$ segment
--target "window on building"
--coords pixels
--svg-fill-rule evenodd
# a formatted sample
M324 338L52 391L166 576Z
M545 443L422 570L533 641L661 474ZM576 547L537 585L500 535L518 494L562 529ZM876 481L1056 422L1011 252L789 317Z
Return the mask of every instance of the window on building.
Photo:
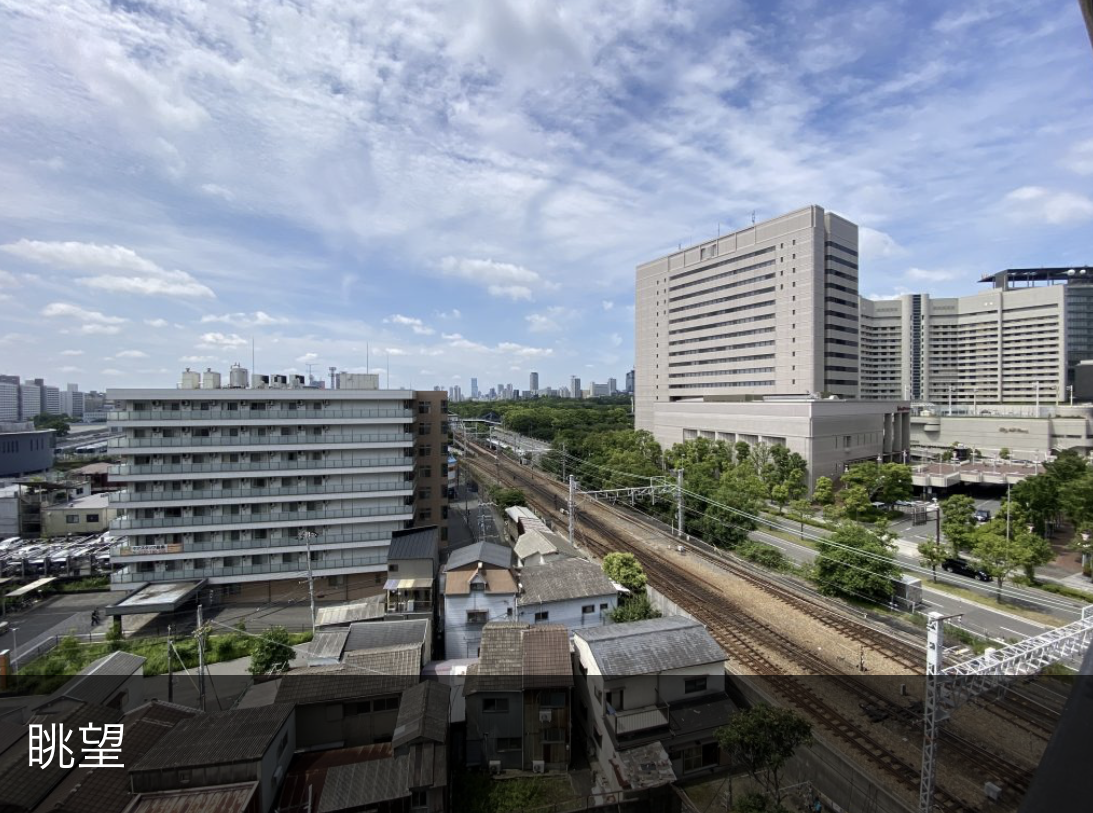
M467 623L475 625L484 624L488 621L488 615L487 611L481 610L469 610L467 613Z
M432 425L431 422L421 422L418 427L418 434L422 436L431 434L432 429L431 428Z
M431 406L430 402L426 401L418 401L418 414L430 414L431 410Z
M418 499L425 500L431 499L431 487L427 486L422 486L424 487L419 488L417 493Z
M852 444L852 436L848 435L844 437L844 447L850 447Z
M78 524L80 520L79 514L66 514L65 519L67 524Z
M707 687L707 677L705 676L686 678L684 685L685 694L687 694L706 691Z
M400 566L396 563L391 563L393 564L389 564L388 568L389 572L398 572Z
M590 605L582 605L582 614L587 614L595 612L595 605L594 604Z
M428 791L424 790L416 790L411 792L411 808L425 808L429 806L428 799Z
M521 750L521 737L497 737L497 749L499 752L512 751L517 751Z
M432 508L424 508L418 512L418 521L428 520L432 520Z
M566 704L566 695L564 691L539 691L539 705L544 708L563 708Z
M396 695L395 697L389 697L376 699L372 701L373 711L377 712L390 711L396 711L399 707L399 699Z
M96 513L88 513L86 519L87 523L98 523L100 520L100 515Z
M422 478L427 479L432 478L431 466L427 465L419 467L419 473Z
M509 698L484 698L482 702L482 710L486 713L508 713L509 709Z
M544 622L549 620L549 611L540 611L535 613L534 618L535 622Z
M605 602L604 603L600 603L599 608L602 611L606 610L609 608L609 604Z

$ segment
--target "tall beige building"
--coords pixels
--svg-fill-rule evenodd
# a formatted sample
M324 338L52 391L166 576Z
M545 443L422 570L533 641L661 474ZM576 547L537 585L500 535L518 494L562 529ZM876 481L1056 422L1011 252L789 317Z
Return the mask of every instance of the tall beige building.
M770 395L824 393L857 398L859 386L858 269L858 226L817 206L810 206L682 250L638 266L636 285L636 428L653 431L656 406L681 401L739 400Z
M1068 354L1071 367L1088 352L1090 320L1081 309L1089 310L1093 286L1057 284L1018 288L1001 286L986 292L955 298L933 298L926 294L908 294L893 300L861 300L861 397L865 399L903 399L958 406L985 404L1055 403L1068 397Z

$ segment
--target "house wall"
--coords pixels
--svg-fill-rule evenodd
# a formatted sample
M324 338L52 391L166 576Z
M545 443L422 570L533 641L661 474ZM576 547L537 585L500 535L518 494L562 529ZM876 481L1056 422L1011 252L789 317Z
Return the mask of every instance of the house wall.
M267 813L272 809L279 795L281 781L287 772L297 746L296 737L297 727L296 714L290 714L260 762L259 785L260 810Z
M485 610L489 621L514 619L516 599L515 594L494 594L473 591L466 595L444 595L445 659L478 658L483 624L467 625L467 612L471 610Z
M528 690L524 694L524 729L523 770L532 770L536 761L543 761L547 770L569 770L571 747L571 690L567 688L559 689Z
M521 692L497 692L493 693L476 693L467 698L467 765L484 765L493 760L499 760L505 769L522 769L524 764L523 748L524 736L524 713ZM487 701L507 701L508 709L503 712L482 710ZM501 750L499 739L506 739L518 741L521 745L514 749Z
M583 628L600 626L609 623L608 614L617 607L617 594L613 592L608 595L595 596L518 606L518 620L532 624L545 623L565 625L570 631ZM540 612L547 612L549 617L536 622L536 615ZM592 613L582 613L582 608L591 604L594 608Z
M302 750L311 750L324 746L333 748L358 746L390 741L396 724L398 704L398 695L393 695L394 702L391 708L373 712L374 703L387 701L391 698L375 698L312 704L296 707L297 747ZM368 711L359 711L361 704L368 704ZM322 676L316 676L315 680L322 680Z

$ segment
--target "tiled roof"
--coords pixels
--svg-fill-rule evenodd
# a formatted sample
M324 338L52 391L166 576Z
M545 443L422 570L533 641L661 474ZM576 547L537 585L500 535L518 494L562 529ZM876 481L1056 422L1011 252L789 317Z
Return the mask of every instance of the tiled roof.
M494 622L486 625L483 629L478 663L469 668L464 693L520 691L524 689L566 686L572 685L572 671L568 632L563 625L532 625L522 622Z
M59 767L57 760L53 760L47 767L28 768L29 728L26 737L13 745L0 755L0 812L5 813L22 813L33 809L63 781L72 769ZM76 737L80 736L78 729L89 724L101 725L121 722L122 714L118 710L61 697L42 705L30 719L30 723L61 724ZM79 753L76 743L72 743L74 759Z
M439 555L439 530L437 526L427 527L393 532L388 551L388 561L397 560L424 559L437 560Z
M406 688L418 682L420 667L419 650L411 645L361 653L360 663L344 663L330 666L308 667L292 670L282 677L276 698L278 703L312 704L401 693Z
M310 798L313 810L319 805L324 791L327 773L330 769L338 766L378 760L391 760L393 754L390 742L297 754L292 760L279 797L279 808L285 810L304 810Z
M727 656L701 623L681 616L669 616L662 618L576 630L573 634L585 641L602 674L609 677L647 674L723 661Z
M125 813L241 813L253 809L252 800L259 792L258 783L253 781L241 783L141 794L133 806Z
M490 594L515 594L517 590L517 581L508 569L486 568L480 571L469 568L447 573L443 586L443 595L466 595L471 592L470 587L471 580L479 573L486 581L486 592Z
M514 552L519 560L523 561L531 557L554 555L576 558L583 558L581 552L563 537L548 530L545 528L528 530L519 536L514 547Z
M332 813L345 810L358 810L363 806L401 799L410 795L408 787L408 758L404 756L390 759L361 762L333 767L328 770L322 795L317 808L317 813Z
M512 549L506 546L487 542L479 542L450 550L445 569L449 571L479 562L483 562L494 567L507 568L511 567L513 563L513 554Z
M573 558L554 561L546 564L526 566L519 575L523 590L518 599L518 605L523 606L570 599L615 596L616 590L599 566L586 560Z
M348 629L348 635L343 647L345 653L363 650L410 644L421 646L427 642L430 625L428 619L412 619L410 620L393 620L351 624Z
M449 720L450 687L436 681L422 681L403 692L392 740L392 744L396 749L419 739L431 740L440 743L446 743Z
M317 608L316 625L320 627L346 625L353 622L366 621L384 617L386 597L383 594L334 606Z
M125 652L118 651L109 654L91 663L70 680L57 692L55 696L65 696L91 703L106 704L114 693L131 677L136 674L141 674L146 658Z
M153 700L128 714L123 718L124 730L120 763L126 766L134 765L178 724L197 715L197 710ZM132 799L128 771L111 768L88 769L58 807L50 806L51 813L120 813Z
M278 704L203 714L182 722L148 752L130 770L134 772L157 771L167 768L183 768L260 760L294 709L290 704Z

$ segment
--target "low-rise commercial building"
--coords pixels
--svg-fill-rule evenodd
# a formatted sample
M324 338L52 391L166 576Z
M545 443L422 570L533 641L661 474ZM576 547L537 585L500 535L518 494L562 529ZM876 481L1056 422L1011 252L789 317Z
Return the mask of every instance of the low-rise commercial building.
M86 534L106 531L117 514L117 509L111 506L106 492L80 496L68 502L42 507L42 536L49 537L70 534Z
M54 430L36 430L31 421L0 423L0 477L18 477L45 471L52 467L54 458Z

